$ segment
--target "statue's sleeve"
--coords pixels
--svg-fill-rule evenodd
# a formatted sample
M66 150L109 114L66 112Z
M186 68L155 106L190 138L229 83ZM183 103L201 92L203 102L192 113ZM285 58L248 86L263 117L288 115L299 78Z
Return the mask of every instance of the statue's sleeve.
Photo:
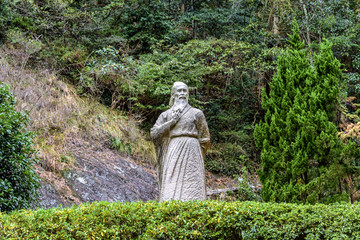
M168 121L166 117L166 113L165 112L160 115L155 124L151 129L150 134L151 137L155 145L157 158L157 175L158 179L159 191L161 191L162 185L162 181L163 169L162 171L163 165L163 161L167 151L169 139L169 131L173 123L173 121L172 120Z
M207 123L204 115L202 111L200 111L197 113L196 120L196 125L198 133L198 137L202 150L203 156L205 159L205 156L206 152L210 145L210 135Z
M157 120L155 124L151 129L150 134L151 138L155 141L160 141L163 136L169 131L171 126L173 125L173 120L167 121L165 113L162 113Z

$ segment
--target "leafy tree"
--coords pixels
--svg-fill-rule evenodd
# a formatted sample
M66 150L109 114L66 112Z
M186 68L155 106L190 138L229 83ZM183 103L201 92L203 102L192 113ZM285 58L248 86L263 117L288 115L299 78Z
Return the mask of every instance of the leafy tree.
M191 1L194 3L187 6L187 11L178 18L179 25L191 31L191 38L202 39L209 37L224 38L228 39L231 38L240 38L245 37L241 33L244 27L257 22L256 11L258 11L261 5L260 1L256 0L245 0L241 1Z
M262 107L266 113L265 119L256 126L255 131L256 145L262 148L261 160L263 169L258 173L263 184L262 196L265 201L286 202L329 202L343 200L349 200L349 195L346 191L346 187L342 184L344 179L354 170L351 163L355 152L351 142L345 147L337 136L336 117L336 108L338 103L339 87L339 80L343 78L339 61L333 57L330 43L326 41L320 44L320 54L315 56L312 61L307 58L307 53L304 49L304 42L300 39L297 21L293 21L293 34L289 36L289 42L291 46L279 59L277 73L270 85L270 93L263 92Z
M3 41L5 37L6 28L7 24L7 14L8 7L5 1L1 1L0 4L0 41Z
M24 128L28 122L26 114L15 111L15 100L9 91L9 87L4 84L0 84L0 211L10 211L23 208L28 208L37 195L36 190L39 186L38 177L33 169L33 165L36 161L36 157L34 157L34 151L32 147L32 132L26 132Z
M109 23L109 27L113 29L117 29L116 33L128 41L131 47L135 48L139 48L139 52L149 52L152 45L161 40L167 41L173 43L177 38L181 38L182 33L173 27L175 27L174 22L167 13L166 4L160 0L141 0L139 1L127 1L122 7L114 6L115 7L108 6L109 12L109 17L107 17Z

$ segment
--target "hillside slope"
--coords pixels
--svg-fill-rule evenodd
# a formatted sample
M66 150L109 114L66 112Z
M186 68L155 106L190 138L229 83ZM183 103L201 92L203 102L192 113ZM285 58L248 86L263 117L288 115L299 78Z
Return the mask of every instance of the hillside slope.
M30 56L24 49L17 49L11 46L0 49L0 81L10 85L11 90L17 99L17 107L19 111L28 111L31 122L29 129L38 135L34 140L34 147L38 151L40 160L36 170L42 180L39 207L53 207L61 204L65 206L82 203L102 200L109 201L119 201L154 200L157 195L157 186L154 172L150 163L154 161L154 151L152 143L146 140L144 135L137 126L137 122L126 115L108 108L93 100L78 97L73 87L59 80L55 74L45 69L28 70L24 68ZM146 170L139 166L140 161L143 166L149 166Z

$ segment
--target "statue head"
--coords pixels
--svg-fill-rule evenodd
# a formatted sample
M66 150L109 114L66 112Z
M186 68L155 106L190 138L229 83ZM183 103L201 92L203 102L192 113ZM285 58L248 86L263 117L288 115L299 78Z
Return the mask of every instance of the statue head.
M181 82L174 82L173 86L172 86L170 102L169 103L169 104L171 108L174 104L175 103L188 103L189 90L187 85L185 83Z

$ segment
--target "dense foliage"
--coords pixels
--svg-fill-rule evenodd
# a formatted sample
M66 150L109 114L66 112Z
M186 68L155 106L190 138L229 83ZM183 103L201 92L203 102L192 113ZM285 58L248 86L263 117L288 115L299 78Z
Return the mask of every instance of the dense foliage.
M32 211L15 211L9 214L0 214L0 237L4 239L298 239L358 239L360 235L360 204L312 205L278 204L269 203L205 201L201 202L181 202L175 201L162 203L152 202L117 203L99 202L62 209L52 209Z
M39 187L38 178L32 167L36 160L32 146L32 133L25 130L28 120L27 115L16 111L15 108L15 101L9 90L9 87L1 83L0 86L0 211L11 211L15 209L28 208L37 195L35 190Z
M304 43L300 40L298 24L295 20L293 34L289 36L290 47L279 59L277 73L270 85L270 93L263 92L262 108L266 111L265 118L255 129L256 144L262 148L261 163L262 169L259 175L263 185L261 196L266 201L289 202L310 202L310 203L348 200L349 196L343 184L350 173L355 170L352 161L359 159L355 157L354 143L350 143L345 147L337 135L336 121L339 92L339 81L342 77L339 61L333 57L330 43L326 41L320 44L320 54L308 59L304 50Z
M206 167L212 172L230 175L239 174L244 165L253 173L258 167L260 154L255 147L253 135L254 125L265 116L260 109L261 96L259 89L263 87L268 91L280 50L284 47L291 28L290 21L294 18L298 19L300 36L306 40L305 48L311 53L319 52L321 40L325 37L335 44L331 45L334 55L343 63L344 73L341 82L343 96L354 96L359 98L360 68L360 42L359 2L355 0L347 1L339 0L321 1L234 0L208 1L138 0L83 0L13 1L5 0L0 2L0 37L3 42L12 42L15 48L18 44L25 44L30 54L28 66L34 67L44 64L48 67L55 69L64 80L75 85L80 95L88 95L113 108L125 111L142 120L144 129L148 130L160 113L168 106L171 82L180 80L188 83L191 88L191 104L202 109L208 120L213 144L207 158ZM18 40L22 35L27 42Z

